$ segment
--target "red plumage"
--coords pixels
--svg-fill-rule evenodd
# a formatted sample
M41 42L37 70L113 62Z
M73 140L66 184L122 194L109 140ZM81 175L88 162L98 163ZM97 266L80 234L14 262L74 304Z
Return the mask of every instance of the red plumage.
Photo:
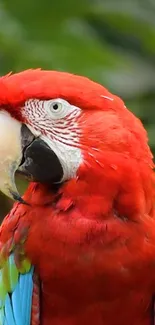
M34 183L30 184L23 198L31 205L25 206L17 203L1 227L1 242L5 242L11 237L13 232L18 235L18 230L24 227L28 228L28 234L25 246L26 254L34 265L42 283L41 309L42 319L41 325L150 325L152 314L152 301L155 290L155 230L154 207L154 178L152 156L148 146L146 133L140 121L130 112L126 109L122 100L111 94L103 87L85 78L64 73L35 70L31 70L18 74L4 77L0 79L0 105L5 108L16 118L23 121L22 111L21 107L27 99L34 98L45 99L62 98L79 107L83 110L79 123L81 129L80 144L84 161L78 170L76 179L70 180L62 185L57 193L53 192L52 187Z

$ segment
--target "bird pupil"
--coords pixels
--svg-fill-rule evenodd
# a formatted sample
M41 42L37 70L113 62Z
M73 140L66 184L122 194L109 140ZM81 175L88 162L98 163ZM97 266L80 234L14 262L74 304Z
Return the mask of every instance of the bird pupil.
M53 107L54 110L57 110L58 108L58 104L54 104Z

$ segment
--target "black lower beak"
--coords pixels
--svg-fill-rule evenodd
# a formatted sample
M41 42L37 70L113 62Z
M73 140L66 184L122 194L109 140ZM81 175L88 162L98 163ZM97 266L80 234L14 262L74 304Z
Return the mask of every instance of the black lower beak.
M34 138L34 136L31 132L26 125L23 125L21 131L22 146L23 154L23 158L20 166L17 172L23 175L32 181L44 183L53 183L60 182L63 177L63 170L60 162L57 156L53 151L44 141L39 138Z

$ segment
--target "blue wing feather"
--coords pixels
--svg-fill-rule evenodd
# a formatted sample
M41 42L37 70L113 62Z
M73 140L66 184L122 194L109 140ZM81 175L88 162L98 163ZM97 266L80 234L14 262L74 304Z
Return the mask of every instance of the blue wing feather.
M4 322L5 320L4 324L16 325L15 322L12 310L11 300L9 295L7 293L7 296L5 302L5 313Z
M33 275L34 269L32 266L28 272L23 274L19 273L18 280L17 284L15 285L11 284L11 288L14 290L10 293L7 293L5 300L1 302L0 315L0 325L30 325L31 319L32 296L33 294ZM14 263L14 257L11 256L9 259L9 264Z

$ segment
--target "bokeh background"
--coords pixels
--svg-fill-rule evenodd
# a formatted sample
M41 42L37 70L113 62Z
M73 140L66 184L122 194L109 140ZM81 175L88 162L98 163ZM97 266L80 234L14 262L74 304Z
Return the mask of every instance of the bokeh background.
M43 0L0 0L0 75L7 74L10 70L16 72L28 68L40 67L46 69L54 69L71 72L87 76L103 84L113 92L122 97L127 105L143 122L148 132L150 145L155 154L155 0ZM0 197L0 220L11 207L12 202L2 195ZM23 192L26 185L23 181L18 180L18 184L19 190Z

